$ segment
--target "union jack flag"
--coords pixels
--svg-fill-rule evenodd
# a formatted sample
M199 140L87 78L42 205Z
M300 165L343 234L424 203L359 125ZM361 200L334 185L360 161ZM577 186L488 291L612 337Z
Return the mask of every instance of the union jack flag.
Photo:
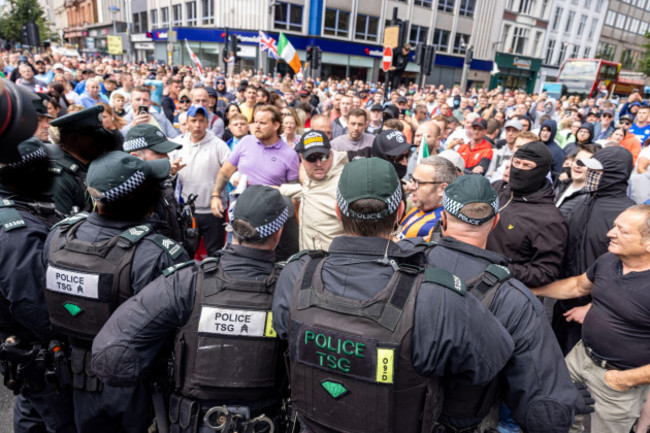
M259 30L260 43L259 41L261 51L267 51L272 58L276 60L281 60L277 50L277 45L275 39L274 39L263 32Z

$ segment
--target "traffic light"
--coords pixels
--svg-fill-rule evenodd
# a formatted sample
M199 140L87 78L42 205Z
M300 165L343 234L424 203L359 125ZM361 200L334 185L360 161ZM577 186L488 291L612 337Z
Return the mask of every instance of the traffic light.
M309 46L308 45L306 52L306 62L310 63L311 64L313 60L314 54L314 48L313 44Z
M320 48L321 47L315 46L314 49L312 62L312 68L315 70L320 68L321 64L321 60L322 52Z
M234 34L230 34L229 37L228 51L233 53L233 54L237 60L240 56L240 53L241 49L238 44L239 44L239 39L238 35Z
M435 47L432 45L427 45L424 49L422 69L422 73L426 76L430 75L432 71L433 63L433 59L435 52Z
M471 46L469 46L466 51L464 62L466 64L470 64L473 59L473 47Z
M41 45L39 29L38 25L33 22L32 22L21 25L21 36L23 44L32 47L37 47Z
M414 63L418 65L422 65L424 53L425 49L425 45L423 43L419 43L416 48L414 58Z

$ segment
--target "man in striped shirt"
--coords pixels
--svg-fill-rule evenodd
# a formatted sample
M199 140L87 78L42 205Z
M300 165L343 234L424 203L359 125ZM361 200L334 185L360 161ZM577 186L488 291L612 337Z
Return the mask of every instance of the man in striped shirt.
M422 160L416 167L410 178L408 186L412 190L411 199L414 205L405 215L401 221L397 239L416 237L424 237L427 241L443 211L442 200L444 188L458 177L458 173L454 165L448 160L439 156L431 156Z

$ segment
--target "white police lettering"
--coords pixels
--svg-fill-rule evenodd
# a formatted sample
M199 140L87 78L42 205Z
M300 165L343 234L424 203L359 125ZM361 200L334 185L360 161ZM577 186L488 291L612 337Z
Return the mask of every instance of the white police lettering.
M232 335L254 337L263 337L265 329L267 311L241 310L202 306L198 332L203 333L222 335Z
M71 295L94 299L98 299L98 289L99 275L72 271L58 268L53 266L48 266L46 276L46 289L51 291L63 293Z

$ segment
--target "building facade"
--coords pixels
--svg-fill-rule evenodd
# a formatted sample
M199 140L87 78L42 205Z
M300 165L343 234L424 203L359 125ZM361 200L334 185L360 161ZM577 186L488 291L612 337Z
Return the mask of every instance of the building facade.
M598 55L598 44L608 8L609 0L555 0L551 6L548 30L543 44L542 61L539 84L548 81L555 81L564 60L571 58L593 58Z
M596 51L597 57L622 63L622 71L633 71L636 67L645 50L643 46L647 41L645 34L649 31L650 15L650 1L646 0L610 0L608 5L600 38Z

